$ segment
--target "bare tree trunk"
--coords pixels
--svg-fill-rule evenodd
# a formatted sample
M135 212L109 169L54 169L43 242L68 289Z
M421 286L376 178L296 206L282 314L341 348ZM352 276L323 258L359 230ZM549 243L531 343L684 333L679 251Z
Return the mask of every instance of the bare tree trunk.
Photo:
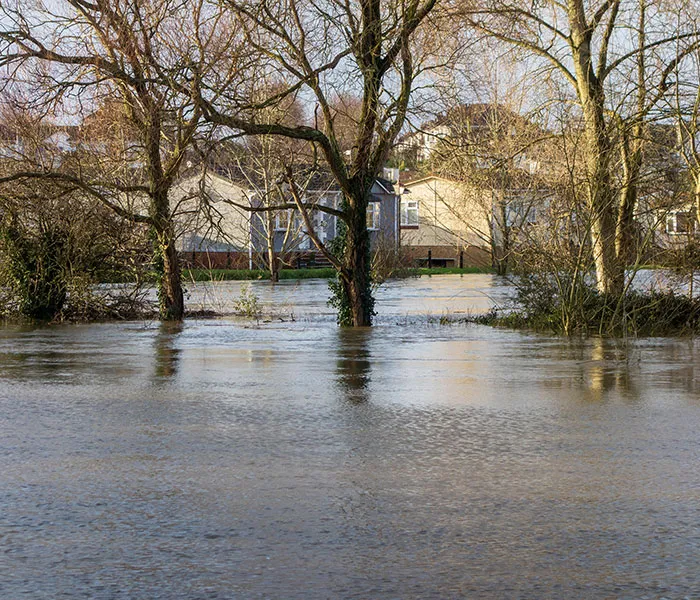
M343 270L341 274L341 280L351 314L353 327L371 326L374 313L374 300L371 289L370 240L366 225L366 214L368 202L368 192L359 192L350 202L349 219L347 230L343 260Z
M184 319L184 298L181 277L181 268L175 242L174 230L170 215L167 193L160 192L154 195L152 202L152 213L154 238L154 254L155 268L158 279L159 316L162 321L178 321Z
M696 213L696 218L700 224L700 171L698 171L693 174L694 186L693 198L694 204L694 209Z
M503 197L499 202L500 215L501 221L501 233L502 237L500 249L496 246L495 262L495 266L497 274L503 276L508 274L509 268L510 238L510 227L508 223L508 214L507 205Z
M624 268L618 259L615 246L616 232L616 218L613 201L614 197L611 186L608 157L599 153L589 156L589 203L591 211L591 234L597 285L598 291L602 293L616 295L621 293L624 285Z
M267 225L266 229L268 262L268 266L270 271L270 280L273 282L279 282L279 267L275 247L275 236L274 217L272 212L267 212Z
M181 271L178 254L176 249L174 237L172 234L172 228L167 229L162 247L163 263L163 269L162 278L160 284L160 313L161 319L165 320L178 321L184 319L184 302L182 285L181 280Z
M621 151L623 171L623 185L620 191L620 197L615 246L618 259L624 268L634 259L634 239L633 234L634 216L638 195L638 187L642 164L641 124L634 124L631 141L626 131L621 132L623 137Z
M624 282L624 268L617 258L615 245L616 233L616 218L615 195L613 191L610 170L611 146L604 116L605 97L602 85L594 73L591 58L590 32L581 21L581 16L574 11L572 18L572 34L578 93L583 112L587 153L588 196L591 222L591 235L598 292L606 294L622 294Z
M625 269L634 259L634 215L638 198L638 190L643 160L643 153L644 115L648 112L647 98L646 62L644 49L646 45L646 10L647 0L640 0L639 5L638 34L637 79L637 112L630 130L623 121L621 132L621 154L623 170L623 185L620 195L616 237L616 251L618 259Z

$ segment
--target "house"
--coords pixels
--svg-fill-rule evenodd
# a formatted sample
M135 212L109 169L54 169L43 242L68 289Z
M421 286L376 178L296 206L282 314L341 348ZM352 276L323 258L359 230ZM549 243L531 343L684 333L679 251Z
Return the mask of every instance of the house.
M506 177L484 171L470 180L462 181L434 175L428 175L404 182L401 186L401 246L404 257L411 262L424 265L429 262L433 266L489 266L498 262L517 240L544 218L551 198L551 191L536 178L525 172L517 171Z
M171 204L176 224L177 248L187 263L206 268L249 268L250 264L251 213L241 207L249 205L249 191L246 186L223 176L213 171L208 170L203 173L199 171L183 178L171 190Z
M266 205L292 204L291 198L280 196L285 187L267 184L238 169L230 169L224 173L212 169L190 175L179 182L173 190L173 210L177 221L178 249L187 262L201 266L215 268L245 268L264 267L272 255L279 256L283 263L292 266L314 262L321 263L320 255L308 232L301 213L295 208L272 211L259 210ZM378 177L371 189L371 199L368 206L367 223L372 247L397 249L399 241L399 198L391 181ZM307 204L336 208L340 207L341 193L333 180L327 173L314 173L311 178L304 181L304 199ZM337 216L312 208L309 212L315 236L324 244L334 239L337 231Z
M367 227L370 235L371 247L375 249L383 248L387 250L396 251L400 245L400 196L397 192L395 185L390 181L382 177L377 177L370 191L371 196L367 212Z
M548 137L541 128L524 117L502 105L478 103L457 105L432 121L422 124L418 131L406 135L399 142L395 161L406 166L412 160L400 160L401 155L411 154L424 174L403 183L401 198L401 244L404 255L415 262L443 266L478 266L506 264L514 242L536 223L538 216L551 195L542 175L547 164L546 151L540 142Z
M660 208L651 212L651 221L648 217L644 225L654 228L653 244L657 254L655 260L663 263L665 254L677 252L690 245L700 241L700 228L696 208L689 202L677 204L670 208Z
M395 151L396 158L405 165L416 166L437 158L442 159L444 155L465 150L480 167L493 166L494 160L501 160L507 154L517 167L534 173L541 167L537 157L521 150L543 133L538 127L522 116L502 105L493 103L457 104L433 120L422 123L417 129L404 135L398 140Z
M430 261L432 266L490 266L491 223L492 203L488 191L476 193L463 183L434 175L430 175L403 183L401 197L400 242L404 257L413 263L426 264Z

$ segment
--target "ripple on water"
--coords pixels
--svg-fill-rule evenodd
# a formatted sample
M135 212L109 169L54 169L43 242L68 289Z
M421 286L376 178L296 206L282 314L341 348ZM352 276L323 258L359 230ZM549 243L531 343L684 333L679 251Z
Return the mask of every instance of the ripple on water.
M0 588L3 598L552 598L692 598L700 587L696 559L700 546L700 472L697 468L698 377L695 340L573 341L475 326L437 326L423 318L447 310L481 310L483 298L494 295L492 276L405 281L382 290L379 327L358 331L338 330L325 306L325 282L264 288L267 302L283 300L295 308L297 320L246 327L235 321L188 321L180 329L139 322L0 331L0 536Z

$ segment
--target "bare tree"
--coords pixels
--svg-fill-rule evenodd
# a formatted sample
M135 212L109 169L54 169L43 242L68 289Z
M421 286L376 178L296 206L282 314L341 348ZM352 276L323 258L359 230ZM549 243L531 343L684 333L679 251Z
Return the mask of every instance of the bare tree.
M83 139L70 159L49 170L37 164L35 169L13 174L12 178L51 177L74 183L101 200L123 218L148 225L152 232L155 268L158 278L161 319L178 320L184 316L184 302L169 192L177 178L182 162L200 127L201 109L188 98L166 84L183 66L191 53L208 51L205 26L201 26L202 0L186 4L178 0L152 0L136 2L125 0L68 0L47 4L36 4L27 0L13 0L2 4L0 67L13 75L7 81L25 90L30 103L71 119L71 114L87 120L91 113L92 131L103 129L99 141ZM191 38L196 22L197 48L182 47ZM234 35L225 44L226 52L233 53Z
M327 164L344 197L339 208L318 207L342 220L344 228L344 247L339 255L334 254L313 234L310 216L303 208L303 195L291 178L288 182L291 195L296 201L313 242L338 271L342 304L347 307L340 317L341 324L360 326L371 325L374 305L370 284L370 243L367 228L367 211L371 188L386 162L393 143L404 125L414 81L420 71L420 56L414 44L438 0L362 0L356 3L333 1L319 4L290 0L281 3L269 0L221 1L227 15L245 31L246 45L260 56L258 68L265 72L275 73L280 82L279 91L251 103L251 90L234 89L225 85L229 78L221 63L215 75L205 73L206 65L192 67L192 80L182 84L182 89L197 89L197 107L210 122L250 135L270 135L301 140L316 148ZM287 101L289 97L298 97L314 108L307 124L268 123L258 119L259 110ZM346 126L339 129L341 110L333 105L333 99L351 96L360 98L360 108L350 148L346 147Z
M625 231L630 222L636 200L635 186L641 157L640 132L645 114L667 91L675 67L691 50L698 40L693 30L677 29L670 34L664 33L669 26L662 11L655 12L654 36L650 34L648 4L634 0L598 0L592 3L581 0L548 3L527 3L516 0L486 0L475 8L469 7L464 12L468 24L493 37L540 57L569 83L580 108L586 151L587 192L593 254L599 292L618 295L623 292L625 264L618 252L623 252ZM619 112L614 111L616 89L630 82L636 83L637 95L632 118L623 129L623 148L627 172L621 198L616 191L614 169L619 150L616 140ZM652 51L661 67L654 73L648 72L646 58ZM628 30L637 31L636 39L630 44ZM638 77L630 77L629 72L637 72ZM647 90L655 91L648 98Z

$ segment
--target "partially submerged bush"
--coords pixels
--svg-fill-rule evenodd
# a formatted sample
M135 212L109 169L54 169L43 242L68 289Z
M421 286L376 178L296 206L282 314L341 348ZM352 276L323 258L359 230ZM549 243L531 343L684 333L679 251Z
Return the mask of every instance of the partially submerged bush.
M259 298L251 288L249 284L246 284L241 287L240 295L234 304L234 310L236 314L250 318L259 319L262 314L262 307Z
M133 290L137 290L145 272L142 248L144 237L135 225L117 217L102 205L71 190L63 190L58 186L51 188L40 182L28 182L0 197L0 313L4 317L19 317L40 320L108 318L125 313L124 304L134 305ZM135 281L136 285L115 295L124 297L117 300L114 295L95 287L100 282Z
M61 311L54 316L53 320L60 321L91 321L114 320L130 320L146 318L156 318L158 313L156 303L148 298L148 287L139 282L113 286L95 285L89 277L73 277L69 282L67 299Z
M604 335L632 335L653 336L683 334L690 334L700 331L700 299L669 291L642 291L629 289L620 297L600 293L585 279L575 282L551 275L547 277L524 276L516 282L516 307L508 311L494 311L478 320L483 323L558 333L567 335L585 333Z
M67 295L68 280L65 268L66 237L63 232L50 229L30 231L23 227L14 219L10 219L0 227L0 237L4 259L0 268L0 283L6 290L9 302L5 306L5 311L15 310L25 317L42 320L50 320L63 308Z

